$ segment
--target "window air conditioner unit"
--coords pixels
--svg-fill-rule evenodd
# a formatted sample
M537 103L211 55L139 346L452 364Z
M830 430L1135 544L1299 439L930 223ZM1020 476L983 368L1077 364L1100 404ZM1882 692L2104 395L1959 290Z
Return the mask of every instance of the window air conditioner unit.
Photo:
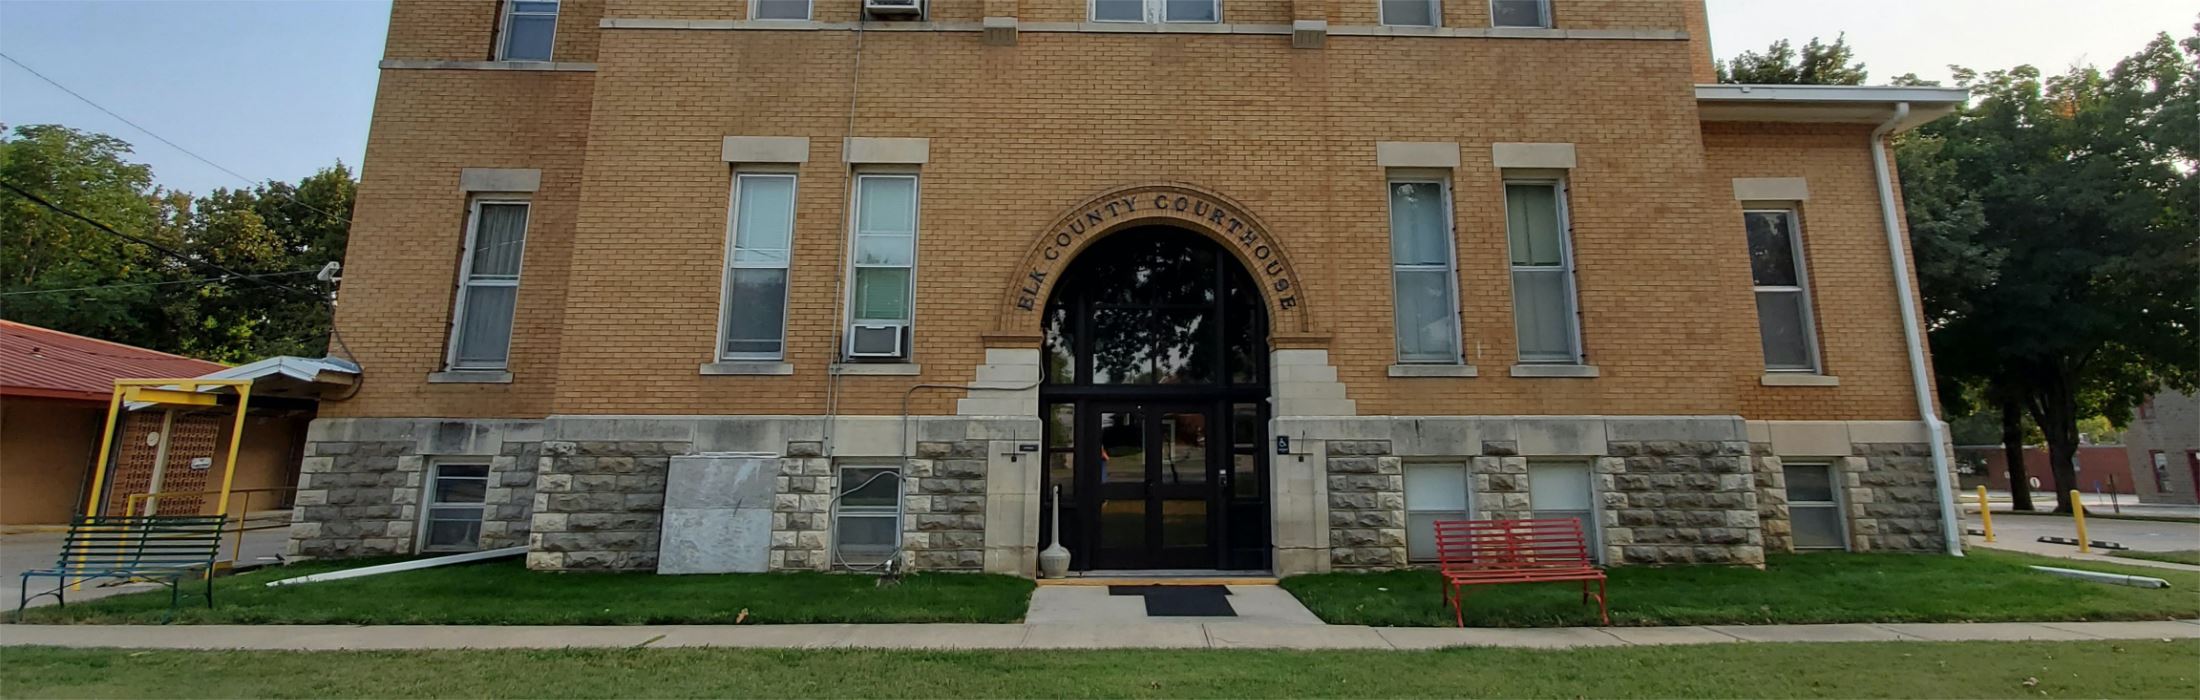
M895 18L908 19L921 18L924 13L924 0L864 0L864 9L869 16L879 18Z
M901 358L904 354L903 342L905 335L903 326L896 325L853 324L850 328L848 339L848 356L852 358Z

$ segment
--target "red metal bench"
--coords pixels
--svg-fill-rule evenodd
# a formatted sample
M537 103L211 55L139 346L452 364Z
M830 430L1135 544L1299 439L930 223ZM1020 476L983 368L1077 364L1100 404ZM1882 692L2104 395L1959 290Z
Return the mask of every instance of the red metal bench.
M1582 581L1584 605L1594 597L1604 626L1610 625L1606 594L1606 575L1590 558L1580 521L1574 518L1542 519L1435 521L1434 528L1445 602L1454 608L1457 625L1464 628L1463 605L1466 585Z

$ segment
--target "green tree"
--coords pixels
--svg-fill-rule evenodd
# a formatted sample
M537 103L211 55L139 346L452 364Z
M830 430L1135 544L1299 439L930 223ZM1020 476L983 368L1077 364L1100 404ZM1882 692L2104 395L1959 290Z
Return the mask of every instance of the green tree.
M1722 61L1717 65L1719 82L1747 84L1861 85L1868 79L1864 64L1855 62L1853 51L1841 34L1829 45L1814 36L1804 47L1799 56L1787 39L1777 40L1763 52L1745 51L1730 61Z
M21 197L0 193L0 295L0 317L124 343L156 346L166 330L158 310L161 287L150 285L173 278L175 263L145 246L127 242ZM47 200L126 231L138 231L155 240L173 241L176 230L159 224L159 200L170 195L153 188L150 168L125 161L132 147L120 139L54 125L20 125L0 139L0 181L31 191Z
M2048 78L2029 66L1981 74L1958 69L1957 78L1977 99L1957 116L1920 128L1917 145L1905 157L1905 193L1922 193L1908 201L1939 366L1986 380L2010 427L2019 409L2038 425L2047 444L2061 512L2071 509L2066 490L2074 486L2080 420L2097 415L2121 424L2136 404L2161 387L2191 388L2200 358L2194 290L2200 288L2200 185L2193 182L2200 131L2193 63L2200 54L2200 32L2180 44L2164 34L2107 72L2086 67Z
M247 275L269 275L253 279L227 279L194 286L189 293L173 296L167 314L178 326L189 329L181 339L185 354L235 362L275 355L326 355L330 321L323 286L304 273L341 259L356 182L347 168L339 164L295 183L272 182L247 190L218 189L198 201L187 225L186 252Z
M0 195L0 294L0 316L75 333L218 361L239 362L276 354L325 355L329 328L326 290L310 274L343 255L356 181L341 163L294 183L270 182L247 189L218 189L202 198L152 187L149 167L125 162L131 145L113 137L51 125L22 126L0 142L0 179L57 205L179 254L171 255L126 240L18 195Z

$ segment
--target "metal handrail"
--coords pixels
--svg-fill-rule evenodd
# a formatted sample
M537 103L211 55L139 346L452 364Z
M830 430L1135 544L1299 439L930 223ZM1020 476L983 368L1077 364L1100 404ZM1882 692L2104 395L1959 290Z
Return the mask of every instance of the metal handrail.
M241 559L241 550L245 532L289 527L288 521L247 527L247 523L252 520L251 507L254 493L277 493L290 492L294 497L297 486L242 489L232 489L228 491L232 498L241 496L235 528L231 531L235 536L230 561L231 565ZM139 514L140 503L144 503L148 512L157 512L158 500L164 498L174 498L219 496L224 492L217 490L139 493L126 495L125 516L134 516ZM219 508L216 512L227 512L227 508ZM283 500L278 498L274 502L279 504Z

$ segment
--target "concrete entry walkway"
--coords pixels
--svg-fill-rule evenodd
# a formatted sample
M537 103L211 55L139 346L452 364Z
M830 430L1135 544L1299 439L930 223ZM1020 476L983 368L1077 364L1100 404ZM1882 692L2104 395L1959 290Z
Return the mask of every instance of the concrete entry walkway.
M1786 642L1963 641L2151 639L2200 639L2200 620L2138 622L1879 624L1513 629L1392 628L1217 622L1191 624L1120 622L1113 624L978 624L682 626L234 626L0 625L0 646L50 646L105 648L318 650L641 648L675 647L965 649L1235 648L1408 650L1468 646L1539 648Z
M1320 625L1325 624L1288 592L1275 585L1228 585L1227 602L1235 612L1234 617L1183 617L1149 616L1143 597L1131 595L1112 595L1109 586L1041 585L1034 591L1026 618L1027 624L1078 624L1098 626L1135 622L1162 625L1192 625L1208 623L1283 625Z

